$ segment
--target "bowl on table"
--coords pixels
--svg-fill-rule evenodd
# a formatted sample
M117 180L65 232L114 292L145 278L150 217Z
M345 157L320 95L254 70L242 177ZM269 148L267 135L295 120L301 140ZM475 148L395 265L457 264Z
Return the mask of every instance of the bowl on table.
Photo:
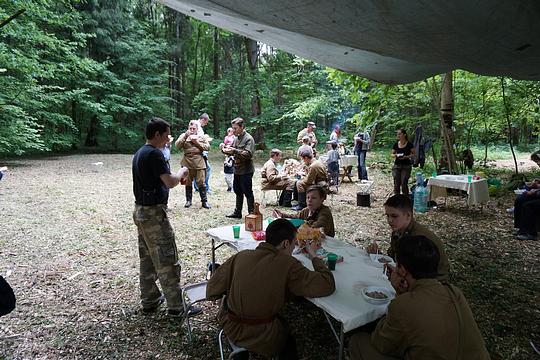
M391 291L385 287L379 286L366 286L362 291L363 296L366 301L372 304L379 305L387 304L394 297Z
M370 258L374 265L378 267L384 267L385 263L391 265L395 267L396 265L393 259L389 256L381 254L369 254Z
M287 218L288 222L289 221L297 228L302 225L305 221L302 219L291 218Z

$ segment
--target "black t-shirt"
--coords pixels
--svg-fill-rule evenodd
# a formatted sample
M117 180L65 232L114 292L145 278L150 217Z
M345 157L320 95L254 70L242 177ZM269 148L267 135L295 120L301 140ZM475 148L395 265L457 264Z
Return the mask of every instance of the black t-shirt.
M135 154L132 162L133 190L136 204L148 206L148 205L167 204L168 200L169 190L161 180L159 175L166 174L170 174L170 170L166 162L161 150L151 145L145 144Z
M412 143L408 142L405 146L406 147L400 148L398 145L399 142L396 142L393 147L393 149L398 156L395 160L395 165L411 165L411 160L407 158L408 159L403 159L403 156L407 156L411 155L411 151L414 147ZM402 156L398 155L400 154L404 154Z

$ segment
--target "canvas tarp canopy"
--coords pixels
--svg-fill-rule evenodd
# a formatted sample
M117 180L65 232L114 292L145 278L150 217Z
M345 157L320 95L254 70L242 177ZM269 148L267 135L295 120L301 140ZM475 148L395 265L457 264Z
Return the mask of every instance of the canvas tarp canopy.
M322 64L384 83L408 83L456 69L464 69L478 74L536 80L540 78L540 0L460 0L442 1L420 0L320 0L160 0L167 6L200 20Z

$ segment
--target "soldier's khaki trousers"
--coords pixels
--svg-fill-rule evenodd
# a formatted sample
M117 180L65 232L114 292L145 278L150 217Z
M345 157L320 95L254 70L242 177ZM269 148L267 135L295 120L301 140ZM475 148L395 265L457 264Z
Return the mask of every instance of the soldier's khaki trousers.
M140 280L141 304L143 308L150 308L158 304L161 293L155 282L158 278L167 302L168 309L175 310L182 309L180 278L181 269L178 257L174 233L166 214L166 205L160 205L146 206L136 205L133 214L133 218L138 230L138 235L140 266Z
M399 360L399 358L384 355L380 353L371 345L370 338L370 334L363 332L358 332L351 337L349 343L349 352L351 360Z

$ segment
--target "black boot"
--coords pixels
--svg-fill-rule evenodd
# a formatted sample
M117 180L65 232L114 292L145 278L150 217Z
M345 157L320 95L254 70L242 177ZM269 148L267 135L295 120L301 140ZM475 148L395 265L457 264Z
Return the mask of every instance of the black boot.
M202 207L208 209L212 208L211 207L208 202L207 198L207 194L206 187L200 187L199 190L200 195L201 199Z
M254 208L255 208L254 204L255 202L253 194L250 195L252 196L246 195L246 199L248 208L248 212L249 214L253 214L254 212Z
M299 211L303 209L307 206L306 201L306 193L304 192L298 192L298 205L292 207L292 210L297 211Z
M236 218L241 219L242 217L243 199L243 195L240 195L236 194L236 206L234 212L231 214L225 216L228 218Z
M192 189L194 189L190 186L186 186L185 188L186 196L186 202L184 206L186 208L187 208L191 207L192 203Z
M292 191L288 190L283 190L282 193L282 198L283 198L281 206L286 207L291 207L292 205L291 203L292 199L292 195L293 195Z

